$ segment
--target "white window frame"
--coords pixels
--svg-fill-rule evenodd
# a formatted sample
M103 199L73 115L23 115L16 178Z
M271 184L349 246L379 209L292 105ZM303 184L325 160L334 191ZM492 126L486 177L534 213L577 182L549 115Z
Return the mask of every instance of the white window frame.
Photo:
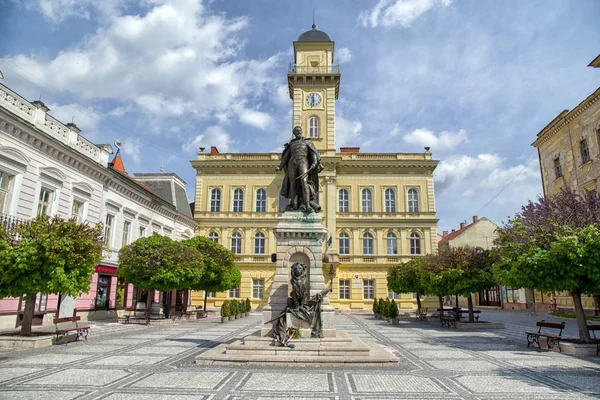
M350 280L348 279L339 279L339 299L342 300L349 300L351 295L350 288Z
M369 232L365 232L362 236L362 247L363 255L374 255L374 236L373 234ZM369 247L369 241L370 243L370 250Z
M386 213L395 213L396 211L396 191L392 188L386 188L384 191L384 209Z
M338 190L338 212L343 212L347 213L350 209L349 204L350 193L348 189L344 188L342 188Z
M19 192L20 194L24 174L25 174L29 160L17 150L4 147L3 152L0 156L0 170L8 175L12 176L12 180L8 191L5 205L3 210L0 209L0 213L13 216L16 215L19 201L18 200ZM6 154L9 152L19 153L14 155L21 159L19 162ZM35 217L35 212L37 207L33 208L33 213L32 217Z
M228 297L231 298L236 298L234 299L240 298L240 287L238 286L239 287L229 290Z
M231 252L237 255L241 254L242 252L242 234L239 232L233 232L231 236L231 244L230 248ZM236 243L234 245L234 241L235 239Z
M339 254L342 255L349 255L350 253L350 235L346 232L341 232L338 239Z
M146 225L138 224L138 239L141 238L146 237L146 231L147 227Z
M409 235L410 253L412 255L421 255L422 253L421 238L422 240L421 235L417 232L413 232Z
M308 130L308 137L312 139L319 138L320 136L320 121L318 117L314 115L310 116L307 122Z
M210 199L210 212L220 212L221 210L221 204L222 190L219 188L212 188L210 194L211 192Z
M123 222L122 237L121 247L125 246L129 244L131 240L131 236L132 220L126 218ZM126 225L128 224L130 225L127 229Z
M388 298L391 299L398 300L399 298L399 294L395 293L395 292L391 290L389 291L388 292Z
M260 279L253 279L252 282L252 298L255 299L263 299L264 295L264 284L265 280L262 278Z
M416 213L420 212L419 200L420 194L418 188L412 187L411 187L407 189L407 209L409 213ZM416 198L415 197L411 195L411 191L414 191Z
M373 190L370 188L364 188L362 189L361 190L361 212L370 213L374 212L373 211ZM370 195L366 196L367 192Z
M262 232L256 232L254 236L254 254L261 255L265 254L266 240L266 235Z
M267 193L266 189L262 188L258 188L256 191L255 211L258 212L267 212ZM259 197L262 193L263 197Z
M219 234L217 232L213 231L211 231L210 233L209 231L208 239L216 243L219 243Z
M244 210L244 190L241 188L236 188L233 190L232 203L232 212L243 212ZM236 193L241 193L241 198L236 198Z
M8 172L0 168L0 183L3 175L8 182L7 187L3 189L0 186L0 192L4 192L4 204L0 204L0 213L4 214L8 214L8 210L10 209L12 201L14 190L13 190L16 178L15 175Z
M375 298L375 281L372 279L364 279L363 282L363 299L367 300L371 300Z
M386 235L386 254L389 255L397 255L398 253L398 236L393 232L388 232ZM392 249L390 249L390 244L392 244Z
M53 210L53 206L56 199L56 191L51 188L47 186L42 184L37 192L37 203L35 211L36 218L42 215L46 215L51 217L54 216ZM41 198L43 193L48 193L48 200L43 202ZM45 207L42 213L40 207Z
M110 248L114 247L113 246L113 241L114 231L116 220L117 215L108 211L104 220L105 225L104 226L104 245ZM111 224L108 223L110 217L111 219Z

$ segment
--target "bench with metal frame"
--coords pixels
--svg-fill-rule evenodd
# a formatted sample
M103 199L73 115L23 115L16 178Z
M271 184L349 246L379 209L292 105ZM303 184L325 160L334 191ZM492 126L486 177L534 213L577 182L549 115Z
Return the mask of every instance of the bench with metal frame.
M537 342L538 347L541 348L539 341L539 337L545 337L547 341L547 346L548 350L557 346L560 352L562 352L560 345L561 336L563 331L565 327L565 322L557 323L552 323L542 320L538 322L537 321L536 326L539 327L537 332L525 332L527 336L527 347ZM559 330L558 336L557 334L542 333L542 328L549 329Z
M419 310L418 308L415 312L416 317L417 321L427 321L428 315L427 316L428 310L428 308L427 307L423 307Z
M87 337L89 333L89 326L85 325L79 325L77 322L81 320L81 316L76 316L72 317L60 318L56 318L52 321L55 325L55 332L57 341L62 337L67 335L71 332L76 332L76 340L83 336L87 342Z
M597 348L596 353L597 356L600 356L600 337L597 337L595 332L600 330L600 324L595 325L588 322L588 325L586 325L587 328L589 333L591 334L592 340L596 344Z

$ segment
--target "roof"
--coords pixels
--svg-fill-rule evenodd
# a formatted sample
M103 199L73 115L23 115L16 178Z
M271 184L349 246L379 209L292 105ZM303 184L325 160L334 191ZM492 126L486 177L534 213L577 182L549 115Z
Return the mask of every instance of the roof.
M175 206L178 212L191 218L192 216L186 191L184 186L185 182L174 173L136 173L134 175L136 179L151 189L152 192L162 199Z
M600 54L587 66L595 68L600 68Z
M312 29L301 34L298 38L297 42L331 42L330 38L325 32L317 30L316 25L312 24Z
M112 160L109 165L112 169L121 173L126 173L124 165L122 158L120 154L120 149L118 149L117 152Z
M439 244L443 244L448 242L458 237L459 236L471 227L475 225L476 223L480 221L480 220L477 221L472 223L463 227L463 228L449 234L442 238L438 243Z

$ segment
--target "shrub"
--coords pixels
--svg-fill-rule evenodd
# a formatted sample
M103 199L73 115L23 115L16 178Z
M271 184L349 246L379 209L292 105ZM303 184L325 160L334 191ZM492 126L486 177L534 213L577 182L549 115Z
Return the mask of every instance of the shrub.
M234 316L239 314L239 309L238 311L239 304L237 303L238 302L234 300L230 302L230 311L231 315L235 315Z
M384 305L382 315L387 318L391 317L390 316L390 312L391 304L389 298L386 298L384 302Z
M373 302L373 308L372 306L373 312L374 314L378 314L379 310L378 303L378 299L375 298Z
M245 307L245 303L244 300L241 300L237 303L239 304L238 308L241 315L242 314L246 313Z
M248 297L245 302L245 306L246 312L251 312L251 302Z
M385 310L385 303L383 299L384 298L380 298L378 302L378 315L384 316Z
M230 312L230 305L228 300L225 300L222 305L221 307L220 314L223 317L228 317L231 315Z
M392 298L389 309L389 317L393 319L397 318L399 313L398 307L394 300Z

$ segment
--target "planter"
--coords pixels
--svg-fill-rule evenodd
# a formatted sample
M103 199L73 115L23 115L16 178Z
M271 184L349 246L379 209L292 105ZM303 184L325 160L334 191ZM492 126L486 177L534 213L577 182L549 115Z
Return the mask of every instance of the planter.
M235 316L229 316L228 319L229 317L229 321L231 321L235 320Z
M233 317L236 319L240 318L239 317L239 314L237 314Z
M229 317L221 317L221 323L225 323L229 321Z
M245 316L248 317L250 313L248 311L247 313L246 311Z

